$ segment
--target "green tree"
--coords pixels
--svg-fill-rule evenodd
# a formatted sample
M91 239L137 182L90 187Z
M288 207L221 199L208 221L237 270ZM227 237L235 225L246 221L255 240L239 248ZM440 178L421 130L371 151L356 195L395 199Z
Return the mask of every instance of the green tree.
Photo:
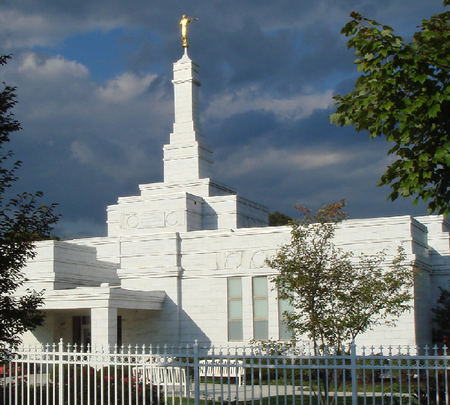
M287 215L281 213L277 211L274 212L270 214L269 215L269 226L277 226L288 225L292 218Z
M5 357L10 349L17 347L21 341L21 334L43 323L44 317L39 310L43 303L42 292L37 292L32 290L20 291L26 281L23 270L27 260L35 256L34 241L48 238L53 224L57 223L58 217L53 213L55 206L54 204L49 207L37 204L43 193L38 192L34 194L24 193L17 195L12 198L7 198L6 194L17 179L15 173L22 163L18 161L8 166L8 161L14 154L10 151L5 151L5 144L10 141L10 134L21 129L19 122L15 120L11 110L16 103L15 87L4 85L4 89L0 94L0 359ZM0 58L0 65L5 65L11 57L3 54Z
M280 248L275 257L267 262L279 274L272 279L278 291L280 299L288 300L293 309L285 313L289 328L293 333L293 339L310 338L318 354L326 347L335 347L339 350L344 350L345 345L352 342L358 335L382 323L394 325L400 315L411 308L413 277L412 265L405 263L405 253L402 247L398 247L398 254L389 266L385 264L386 255L385 251L370 255L362 254L356 258L352 253L336 247L333 242L336 228L347 216L343 209L344 201L325 206L314 215L303 207L297 207L303 215L303 220L292 223L291 241Z
M341 32L348 37L348 48L353 48L357 57L355 63L362 74L356 81L354 90L344 96L336 95L336 113L330 115L330 122L341 126L352 125L358 131L367 130L371 137L383 136L394 144L387 154L395 155L395 160L379 180L378 185L390 185L392 191L388 197L392 201L400 197L414 197L414 205L421 199L428 204L428 213L434 212L448 216L450 209L450 57L450 11L434 15L428 20L423 20L411 43L394 34L394 30L390 27L365 18L360 14L353 11L351 21L345 25ZM444 6L450 4L450 0L444 0Z
M432 308L434 316L432 320L435 324L436 328L433 329L433 341L441 343L444 342L448 345L450 337L450 291L439 286L440 293L436 307Z

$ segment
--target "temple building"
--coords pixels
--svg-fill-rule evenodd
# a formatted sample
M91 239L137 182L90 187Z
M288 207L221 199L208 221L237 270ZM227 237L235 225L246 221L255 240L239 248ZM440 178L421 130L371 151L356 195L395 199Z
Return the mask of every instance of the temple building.
M183 57L173 65L174 104L175 118L169 144L164 146L164 182L139 185L140 195L118 198L117 204L107 207L107 236L63 241L37 241L37 256L27 264L28 285L39 291L45 288L45 325L24 336L24 343L52 343L63 339L65 343L98 345L189 344L195 341L209 345L240 345L254 339L289 339L282 315L284 307L270 281L274 271L266 265L266 259L274 255L280 245L290 240L290 227L268 227L268 208L236 195L236 190L213 179L213 154L201 129L199 105L199 68L189 57L185 46ZM449 221L437 216L415 218L402 216L394 217L347 220L336 231L336 244L344 249L371 254L386 248L389 262L402 243L408 256L421 269L415 280L413 310L403 315L395 329L381 326L357 338L357 344L380 345L426 344L431 342L431 309L438 295L438 286L447 286L450 279Z

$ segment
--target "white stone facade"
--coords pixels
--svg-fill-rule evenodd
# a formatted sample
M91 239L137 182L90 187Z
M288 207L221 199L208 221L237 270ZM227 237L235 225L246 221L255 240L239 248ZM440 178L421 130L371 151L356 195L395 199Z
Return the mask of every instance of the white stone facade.
M37 242L37 257L29 262L26 271L31 286L38 290L45 289L46 324L25 336L26 343L51 343L60 339L73 343L126 344L187 344L197 340L202 344L221 345L242 344L259 336L276 339L283 338L280 328L280 311L276 293L268 283L266 290L257 294L256 279L263 287L274 271L267 267L265 260L275 254L279 246L290 239L290 227L268 227L268 212L265 207L237 196L235 190L212 179L212 151L201 132L198 103L198 68L186 54L174 65L175 121L169 144L164 147L164 182L140 185L140 196L120 197L117 204L108 207L108 237L58 241ZM414 310L402 316L397 328L380 327L358 338L357 343L370 345L389 344L425 344L431 341L430 309L438 296L438 286L447 286L450 279L449 222L440 217L414 218L404 216L345 221L337 230L336 243L343 248L368 254L387 249L389 262L401 243L410 259L421 268L415 284Z

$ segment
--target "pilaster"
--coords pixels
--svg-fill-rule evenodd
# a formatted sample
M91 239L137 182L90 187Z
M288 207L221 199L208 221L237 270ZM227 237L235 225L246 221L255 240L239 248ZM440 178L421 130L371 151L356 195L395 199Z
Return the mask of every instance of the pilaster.
M94 349L97 345L98 348L109 345L112 347L117 343L117 308L107 307L103 308L91 308L91 324L92 346Z

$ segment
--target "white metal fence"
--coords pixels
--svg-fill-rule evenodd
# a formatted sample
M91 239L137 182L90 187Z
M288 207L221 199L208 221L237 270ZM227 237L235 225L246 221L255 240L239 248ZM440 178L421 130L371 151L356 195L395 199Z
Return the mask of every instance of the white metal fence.
M0 367L0 404L103 404L172 404L213 405L217 404L288 405L295 404L308 405L425 404L450 404L450 358L445 347L419 350L415 348L358 348L353 344L346 353L335 353L332 349L318 356L305 349L285 350L281 347L205 348L196 345L181 347L125 347L102 350L60 344L35 347L24 347L11 356L11 360Z

